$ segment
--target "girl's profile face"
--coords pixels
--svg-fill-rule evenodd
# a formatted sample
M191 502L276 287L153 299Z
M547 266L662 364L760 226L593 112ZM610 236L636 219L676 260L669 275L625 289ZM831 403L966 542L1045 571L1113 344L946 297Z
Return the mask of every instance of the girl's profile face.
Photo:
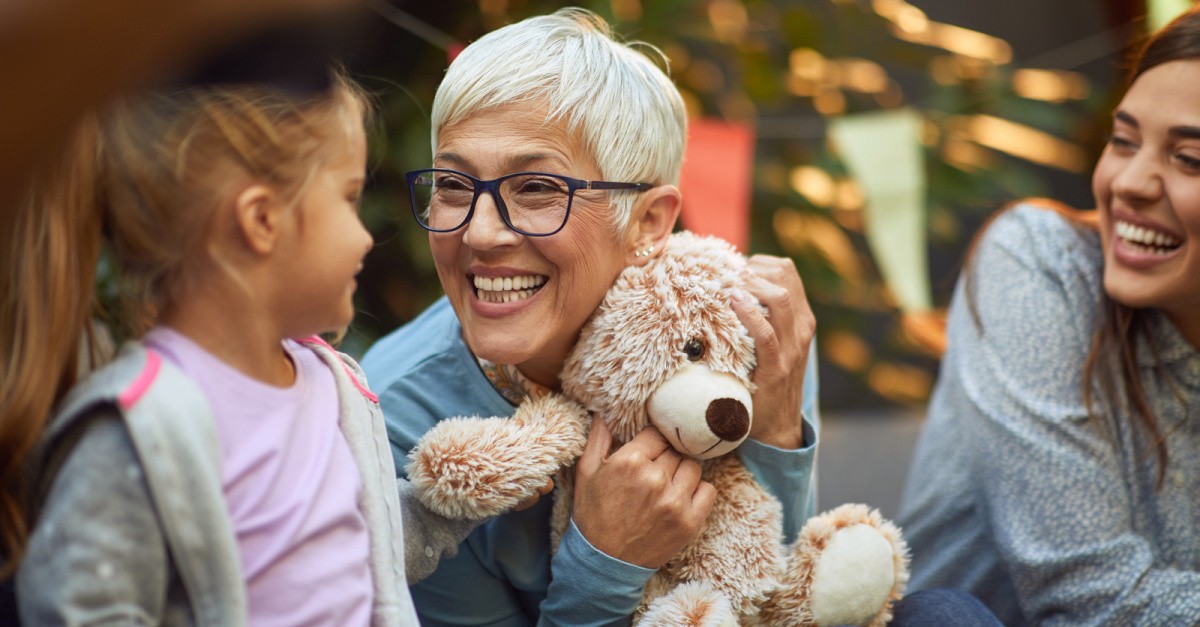
M290 302L286 307L289 323L295 326L289 337L339 330L350 324L354 314L352 298L357 285L355 276L361 271L363 260L373 243L373 239L362 223L358 211L366 170L367 150L365 134L360 123L355 126L333 159L319 168L297 202L295 210L299 225L291 248L282 255L286 277L281 280Z
M1114 112L1112 137L1099 160L1093 176L1093 191L1099 212L1104 260L1104 288L1111 298L1133 308L1162 308L1190 338L1189 328L1200 332L1200 146L1200 59L1172 61L1153 67L1138 77Z

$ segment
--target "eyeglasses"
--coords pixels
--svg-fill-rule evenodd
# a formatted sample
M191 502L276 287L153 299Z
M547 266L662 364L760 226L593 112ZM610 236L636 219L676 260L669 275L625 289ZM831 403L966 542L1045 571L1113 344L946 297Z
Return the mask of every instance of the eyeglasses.
M491 180L481 180L454 170L436 168L407 172L406 178L410 192L412 212L418 223L428 231L442 233L454 231L466 225L472 218L478 198L484 191L491 194L499 214L506 226L516 232L528 236L547 236L555 234L564 227L569 216L575 192L582 189L647 191L655 186L650 183L633 183L583 180L554 174L535 172L519 172Z

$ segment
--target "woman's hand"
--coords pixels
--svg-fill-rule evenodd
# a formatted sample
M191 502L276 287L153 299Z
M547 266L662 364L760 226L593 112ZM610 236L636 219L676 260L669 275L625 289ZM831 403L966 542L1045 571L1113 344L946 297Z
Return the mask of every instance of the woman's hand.
M815 333L816 322L801 279L791 259L764 255L756 255L749 258L746 290L767 308L769 315L765 315L752 298L734 298L733 308L755 341L757 364L753 379L757 389L753 397L753 423L749 437L763 443L785 449L795 449L803 446L803 420L801 414L803 383L810 350Z
M548 478L546 483L541 487L535 493L513 507L513 511L522 511L531 508L539 501L541 497L550 493L554 487L554 482L552 478Z
M573 519L579 530L592 546L612 558L656 570L681 551L699 532L714 503L716 491L711 484L701 480L701 467L695 460L684 458L672 449L666 439L651 426L610 455L611 435L603 420L594 418L587 443L576 467Z

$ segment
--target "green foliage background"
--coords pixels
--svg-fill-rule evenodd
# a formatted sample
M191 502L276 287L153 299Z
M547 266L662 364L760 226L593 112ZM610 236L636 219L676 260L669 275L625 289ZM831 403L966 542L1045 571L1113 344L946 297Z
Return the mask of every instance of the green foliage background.
M984 218L1008 200L1051 193L1047 168L980 146L986 168L956 166L944 154L958 115L986 114L1025 124L1081 145L1091 164L1102 142L1103 119L1112 101L1113 85L1093 84L1086 97L1057 103L1026 99L1013 93L1013 63L976 63L941 48L908 42L896 37L893 25L865 2L827 0L783 3L756 1L613 0L577 3L604 15L621 35L659 46L672 61L672 74L694 114L753 124L757 132L750 252L791 255L802 274L818 319L823 406L839 409L925 402L937 368L936 356L904 332L900 315L869 252L860 211L816 205L789 185L788 173L798 166L818 166L836 180L849 176L824 136L826 118L810 98L788 89L790 55L798 48L811 48L827 58L855 57L882 65L895 89L887 98L843 90L844 110L852 114L903 105L915 108L926 120L925 164L928 178L929 261L935 306L946 305L967 243ZM448 52L379 17L366 40L376 42L347 61L353 74L378 96L382 116L372 138L372 175L364 202L364 217L378 244L367 259L358 294L359 316L342 346L359 355L377 338L407 321L441 295L424 233L409 216L402 173L430 164L428 112L437 85L447 65ZM565 6L562 2L482 0L477 3L444 3L440 6L404 7L412 16L459 42L468 42L498 26ZM827 247L781 237L778 220L780 209L842 235L850 255L832 259ZM930 69L941 63L970 69L960 80L938 82ZM743 24L739 36L730 36L723 15Z

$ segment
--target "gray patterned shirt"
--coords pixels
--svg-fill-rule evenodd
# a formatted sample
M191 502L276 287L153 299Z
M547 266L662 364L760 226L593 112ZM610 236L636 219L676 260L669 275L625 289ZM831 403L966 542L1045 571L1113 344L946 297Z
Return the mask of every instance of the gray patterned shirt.
M1138 354L1141 378L1162 432L1167 434L1168 463L1159 488L1159 465L1150 435L1126 409L1100 412L1104 420L1087 420L1081 389L1082 366L1099 313L1102 260L1098 238L1049 211L1026 205L1004 214L987 230L972 264L980 326L971 318L961 283L950 308L948 349L906 486L899 519L913 552L911 590L938 587L962 588L983 599L1005 624L1118 625L1200 625L1200 355L1160 311L1152 313L1151 338L1165 367L1161 377L1145 345Z

